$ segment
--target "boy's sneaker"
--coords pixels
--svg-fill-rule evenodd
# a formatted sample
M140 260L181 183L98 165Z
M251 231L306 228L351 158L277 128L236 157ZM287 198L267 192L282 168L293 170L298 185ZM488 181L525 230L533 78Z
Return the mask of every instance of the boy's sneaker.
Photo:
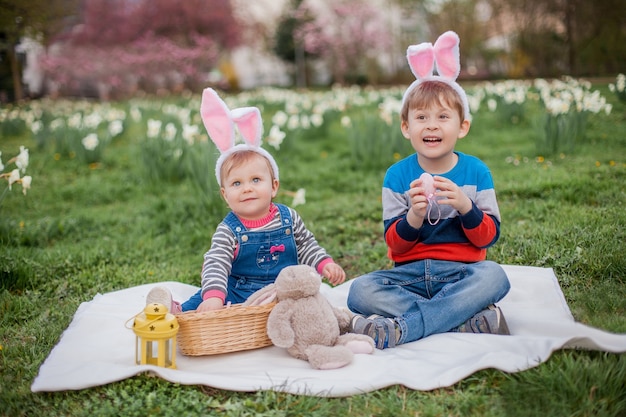
M154 303L159 303L164 305L168 308L170 313L176 314L181 312L181 304L173 300L171 292L167 288L160 286L156 286L149 291L146 298L146 305Z
M456 329L455 332L476 333L485 333L501 335L511 335L508 326L500 308L492 304L485 309L479 312Z
M401 332L399 327L392 318L388 318L378 315L372 315L368 317L365 317L361 315L355 315L352 319L350 325L350 332L354 333L367 335L373 339L377 349L391 348L395 347L400 337Z

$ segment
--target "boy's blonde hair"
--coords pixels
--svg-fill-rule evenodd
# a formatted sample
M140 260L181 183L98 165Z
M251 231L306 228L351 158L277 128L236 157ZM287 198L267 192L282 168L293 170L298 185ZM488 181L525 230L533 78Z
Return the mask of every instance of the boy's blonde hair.
M233 169L240 167L254 158L257 157L264 159L268 167L272 181L276 178L274 172L271 162L264 156L258 152L253 150L240 150L229 155L222 163L220 167L220 177L223 182L223 179L227 177ZM224 187L223 183L219 185Z
M428 80L420 83L408 93L404 100L400 115L402 123L408 122L408 114L411 109L426 109L433 105L446 105L457 111L459 115L461 123L464 121L465 117L463 102L458 93L448 84L444 82L436 80Z

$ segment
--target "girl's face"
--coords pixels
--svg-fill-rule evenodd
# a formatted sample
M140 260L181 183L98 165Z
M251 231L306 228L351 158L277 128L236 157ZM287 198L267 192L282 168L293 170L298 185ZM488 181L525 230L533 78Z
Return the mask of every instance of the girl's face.
M451 162L455 161L454 151L457 140L466 136L470 127L470 122L466 120L461 121L458 112L443 102L440 104L434 103L426 109L410 109L408 113L408 120L401 122L401 129L403 134L411 143L418 155L418 159L423 168L429 166L433 169L446 170L452 168Z
M245 163L231 169L222 179L223 185L220 192L230 208L235 214L241 218L249 220L257 220L266 216L269 212L269 208L273 199L276 195L278 190L279 184L278 180L272 178L270 167L264 157L260 155L255 155Z

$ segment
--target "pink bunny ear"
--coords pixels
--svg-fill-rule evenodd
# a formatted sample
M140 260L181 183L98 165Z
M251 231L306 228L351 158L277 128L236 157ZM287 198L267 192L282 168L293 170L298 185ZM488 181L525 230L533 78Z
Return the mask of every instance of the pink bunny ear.
M433 72L435 57L432 44L427 42L416 45L412 45L407 48L407 59L411 70L417 79L425 78L431 76Z
M454 81L460 74L460 59L459 46L460 40L458 35L452 31L447 31L438 38L434 45L434 51L436 58L436 65L438 74L443 77Z
M223 101L212 88L207 88L203 90L200 112L205 127L211 139L222 153L234 146L235 135L234 134L234 123L231 118L229 109Z
M263 127L261 115L259 109L255 107L246 107L242 108L233 109L231 113L234 121L246 143L253 146L260 146L263 131Z

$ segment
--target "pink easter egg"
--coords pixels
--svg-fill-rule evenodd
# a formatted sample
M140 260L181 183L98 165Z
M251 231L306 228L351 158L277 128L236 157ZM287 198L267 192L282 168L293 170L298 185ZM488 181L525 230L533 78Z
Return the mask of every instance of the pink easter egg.
M424 172L419 178L422 182L422 187L425 191L425 193L428 199L429 199L433 198L436 190L434 186L434 179L432 175L426 172Z

